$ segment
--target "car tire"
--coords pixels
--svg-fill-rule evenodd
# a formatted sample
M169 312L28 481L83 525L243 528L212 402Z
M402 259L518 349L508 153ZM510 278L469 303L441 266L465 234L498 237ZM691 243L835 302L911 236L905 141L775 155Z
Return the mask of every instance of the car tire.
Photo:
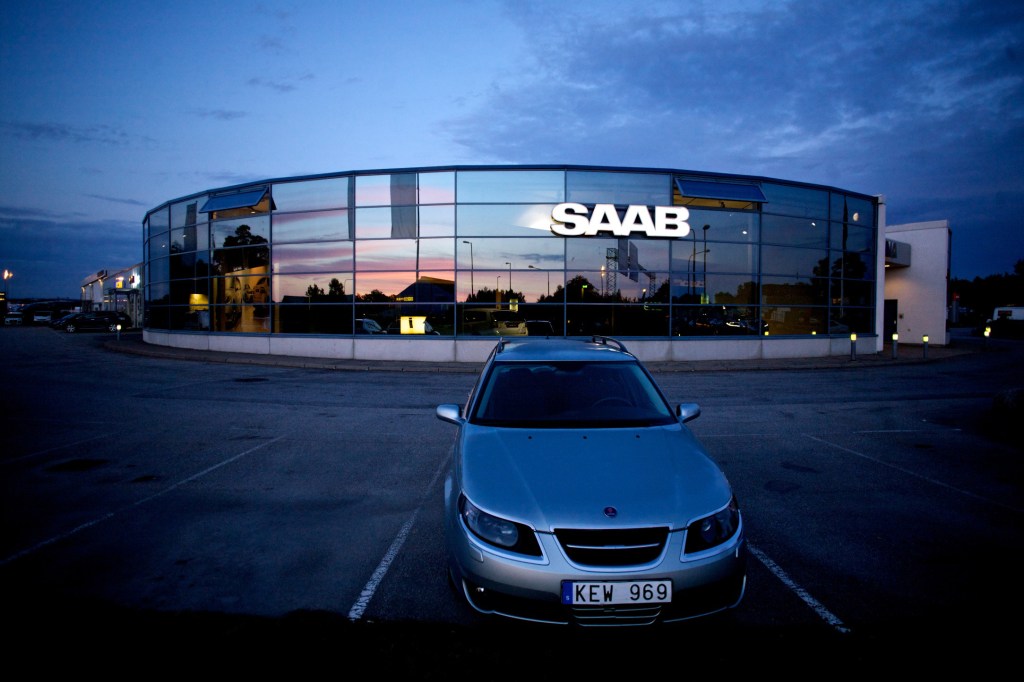
M114 332L118 331L116 323L111 323L113 324L108 325L108 331L113 332Z
M73 333L77 330L74 324L69 324L65 326L65 331L68 333Z

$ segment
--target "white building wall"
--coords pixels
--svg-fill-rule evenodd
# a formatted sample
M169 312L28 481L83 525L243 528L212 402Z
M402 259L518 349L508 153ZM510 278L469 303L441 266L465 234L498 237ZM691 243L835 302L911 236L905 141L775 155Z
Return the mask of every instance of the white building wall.
M929 344L946 345L950 342L947 327L947 298L950 264L950 229L947 220L886 226L885 234L887 238L910 245L910 267L885 270L884 300L897 299L896 327L900 343L922 344L924 334L929 337ZM884 309L883 301L879 301L879 312Z

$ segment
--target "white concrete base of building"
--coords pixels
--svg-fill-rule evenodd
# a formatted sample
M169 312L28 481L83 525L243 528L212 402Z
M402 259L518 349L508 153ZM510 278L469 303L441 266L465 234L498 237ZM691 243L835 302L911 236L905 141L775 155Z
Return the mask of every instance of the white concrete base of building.
M419 338L314 337L164 332L144 330L143 338L146 343L170 347L226 352L349 360L480 363L484 361L496 343L496 338L479 339ZM739 360L843 356L851 354L851 340L847 337L822 337L809 339L758 337L735 339L711 339L691 338L668 340L621 339L628 349L645 362L699 361L704 360ZM882 338L875 336L865 336L857 339L855 353L879 353L883 347Z

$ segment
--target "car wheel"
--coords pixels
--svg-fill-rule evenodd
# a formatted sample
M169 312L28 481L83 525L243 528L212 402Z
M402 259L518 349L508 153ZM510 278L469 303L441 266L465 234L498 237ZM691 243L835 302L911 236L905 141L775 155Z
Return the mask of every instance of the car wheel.
M108 331L113 332L114 332L118 331L117 326L117 324L113 324L108 325Z
M76 329L75 325L71 324L67 324L65 328L65 331L69 333L73 333L77 330Z

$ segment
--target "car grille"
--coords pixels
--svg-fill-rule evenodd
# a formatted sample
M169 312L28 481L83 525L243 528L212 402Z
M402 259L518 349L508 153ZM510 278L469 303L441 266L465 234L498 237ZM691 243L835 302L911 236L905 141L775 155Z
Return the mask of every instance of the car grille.
M568 558L577 565L597 567L618 567L650 564L660 558L664 550L669 529L662 527L650 528L600 530L556 529L555 535Z

